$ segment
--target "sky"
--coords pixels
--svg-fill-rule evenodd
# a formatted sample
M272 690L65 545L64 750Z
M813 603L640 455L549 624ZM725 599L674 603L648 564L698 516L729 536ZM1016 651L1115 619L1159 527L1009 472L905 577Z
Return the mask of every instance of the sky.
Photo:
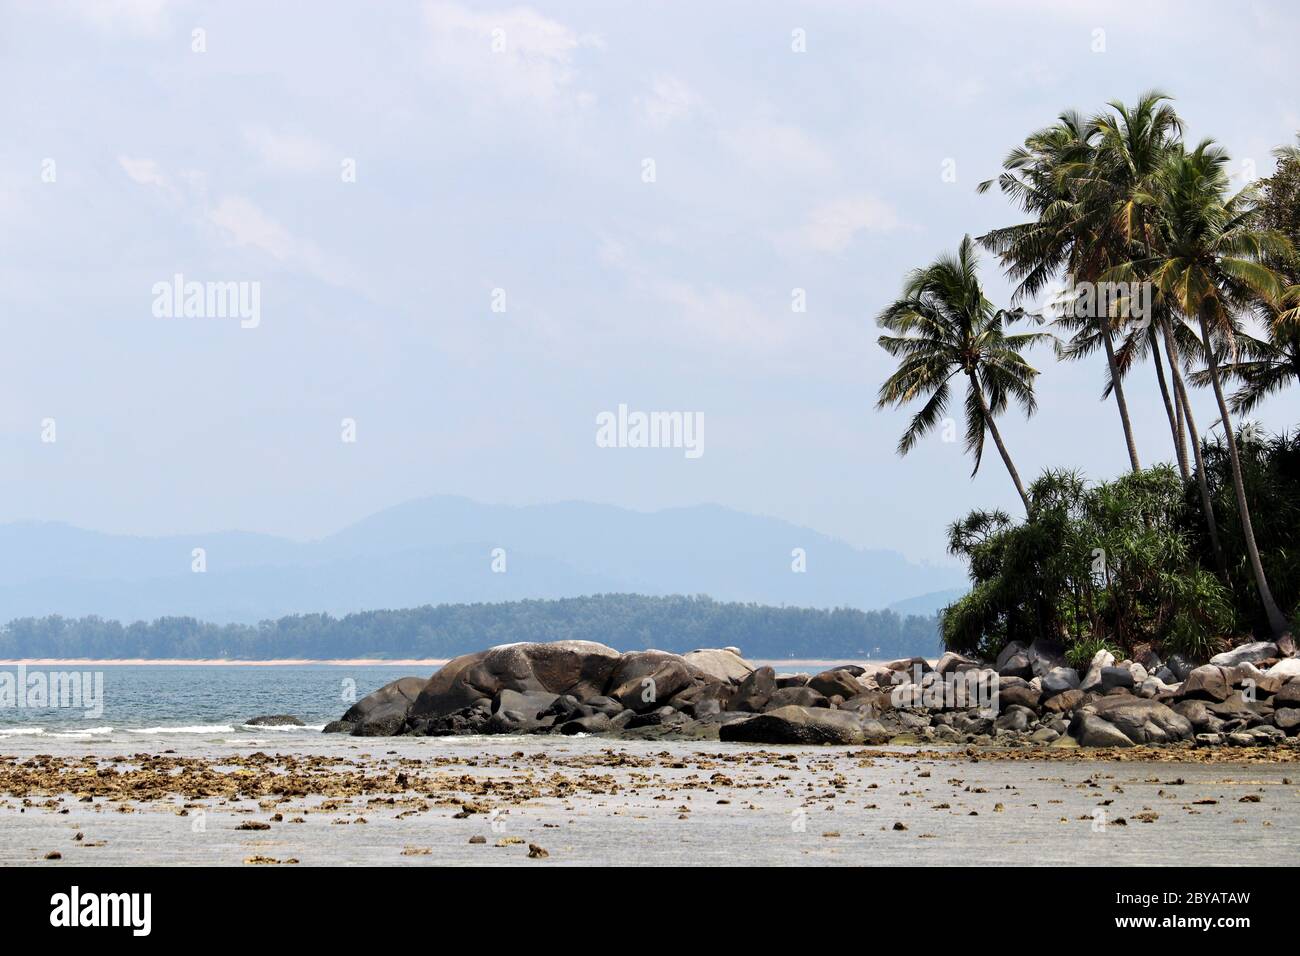
M1020 510L1001 462L990 453L974 480L961 446L935 435L902 459L893 450L909 413L875 410L876 391L890 369L874 320L911 268L1019 215L1000 194L975 194L1010 149L1069 107L1091 112L1155 86L1173 94L1193 140L1212 135L1229 149L1240 181L1272 171L1271 150L1300 130L1300 69L1293 51L1300 9L1289 3L896 3L305 3L0 1L0 322L0 521L55 520L115 533L152 534L238 529L313 539L408 498L446 493L513 505L576 499L650 510L709 502L791 521L854 543L946 564L944 527L976 506ZM1101 403L1102 360L1063 365L1037 351L1039 413L1005 418L1004 436L1023 476L1061 465L1105 479L1127 464L1115 406ZM701 450L599 446L597 415L677 410L703 419ZM234 283L257 298L256 316L166 314L175 275L190 283ZM1144 460L1170 460L1173 448L1150 367L1134 372L1129 399ZM1300 422L1294 393L1274 398L1253 417L1272 430ZM1011 290L987 255L982 272L990 298L1003 303ZM1196 414L1203 427L1216 417L1202 392Z

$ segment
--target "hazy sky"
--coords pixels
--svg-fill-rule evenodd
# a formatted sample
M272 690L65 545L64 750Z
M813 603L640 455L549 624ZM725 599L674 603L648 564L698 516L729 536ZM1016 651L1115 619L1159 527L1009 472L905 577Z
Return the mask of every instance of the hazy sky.
M1294 3L830 3L191 3L160 0L66 3L0 2L0 302L0 520L49 519L133 534L242 528L312 538L409 497L448 492L506 504L582 498L644 509L710 502L787 519L862 544L943 560L943 526L976 505L1019 506L993 452L973 482L960 446L930 439L904 460L892 451L906 413L874 411L875 393L888 368L873 320L909 268L1017 215L1000 195L975 195L1011 146L1070 106L1090 111L1157 85L1173 93L1194 139L1212 135L1267 176L1273 149L1300 129L1299 15ZM1006 420L1006 440L1027 478L1050 464L1113 475L1126 464L1114 404L1100 404L1101 361L1066 367L1041 353L1040 415ZM596 415L618 408L701 412L704 451L597 448ZM194 281L259 283L261 319L155 317L153 287L179 273ZM1149 368L1133 381L1134 424L1146 459L1169 459L1171 442ZM1295 393L1272 400L1259 417L1271 428L1300 422ZM987 262L988 290L1001 299L1006 286ZM791 310L794 288L806 289L807 312ZM356 442L342 441L342 419L356 420ZM1203 394L1198 421L1214 419Z

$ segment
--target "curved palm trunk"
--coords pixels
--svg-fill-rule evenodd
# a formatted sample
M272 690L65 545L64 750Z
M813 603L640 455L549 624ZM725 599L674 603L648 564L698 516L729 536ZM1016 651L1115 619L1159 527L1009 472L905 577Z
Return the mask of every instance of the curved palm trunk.
M1186 477L1190 478L1190 464L1188 460L1186 444L1187 437L1190 432L1190 428L1187 422L1186 411L1183 398L1174 387L1174 397L1177 420L1177 430L1178 452L1183 462L1188 464L1189 470ZM1173 373L1171 367L1171 378Z
M1119 411L1124 432L1132 469L1135 473L1141 469L1127 405L1118 368L1112 339L1109 319L1103 318L1102 336L1112 383L1113 391Z
M1224 397L1219 374L1218 362L1212 344L1208 323L1203 312L1200 318L1200 326L1213 388L1224 428L1226 443L1228 449L1235 495L1241 522L1244 541L1261 600L1271 629L1276 636L1287 631L1287 623L1272 595L1266 577L1255 538L1248 505L1246 498L1239 456L1228 407Z
M1188 480L1189 476L1185 445L1182 440L1181 423L1181 410L1175 408L1176 401L1171 401L1171 395L1167 384L1157 335L1154 327L1149 327L1148 334L1159 388L1168 418L1175 447L1176 458L1180 473L1184 481Z
M1199 432L1194 419L1190 401L1181 372L1177 348L1167 325L1164 330L1167 351L1170 357L1170 367L1176 394L1179 398L1182 413L1185 418L1194 459L1195 473L1212 549L1221 578L1225 585L1231 584L1226 561L1220 541L1202 453Z
M978 399L985 423L989 430L1011 478L1028 514L1030 509L1030 502L1018 472L1014 465L978 383L974 372L969 372L968 376L973 390Z

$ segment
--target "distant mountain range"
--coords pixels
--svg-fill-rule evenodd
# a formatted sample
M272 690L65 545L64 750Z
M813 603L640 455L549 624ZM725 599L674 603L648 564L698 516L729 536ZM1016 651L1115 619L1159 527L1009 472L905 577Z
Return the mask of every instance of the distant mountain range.
M970 591L968 586L956 587L924 594L891 603L887 608L903 616L910 615L929 616L937 613Z
M936 596L958 593L966 577L960 568L915 564L894 551L858 549L836 539L781 521L708 505L648 512L577 502L509 508L446 496L420 499L383 510L321 540L302 542L253 533L227 532L147 538L96 533L59 523L23 522L0 525L0 622L31 615L98 616L126 621L183 614L218 623L249 623L293 613L326 612L338 615L367 609L578 596L601 593L706 594L718 600L810 607L895 608L906 613L930 613ZM804 549L806 572L792 571L795 548ZM203 548L206 572L192 571L195 548Z

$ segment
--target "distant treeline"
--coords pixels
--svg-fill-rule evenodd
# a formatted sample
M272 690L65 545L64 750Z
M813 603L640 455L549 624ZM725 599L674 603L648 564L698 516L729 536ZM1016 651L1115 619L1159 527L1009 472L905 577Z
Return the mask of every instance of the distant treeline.
M73 620L56 616L14 619L0 631L0 658L223 658L236 659L447 658L507 642L576 639L598 641L623 651L651 647L682 653L700 647L738 646L749 658L886 658L938 654L940 645L936 617L900 616L892 611L828 610L718 602L706 597L611 594L566 599L427 606L409 609L367 611L336 618L326 614L298 614L250 625L205 623L189 617L169 617L126 625L92 616Z

